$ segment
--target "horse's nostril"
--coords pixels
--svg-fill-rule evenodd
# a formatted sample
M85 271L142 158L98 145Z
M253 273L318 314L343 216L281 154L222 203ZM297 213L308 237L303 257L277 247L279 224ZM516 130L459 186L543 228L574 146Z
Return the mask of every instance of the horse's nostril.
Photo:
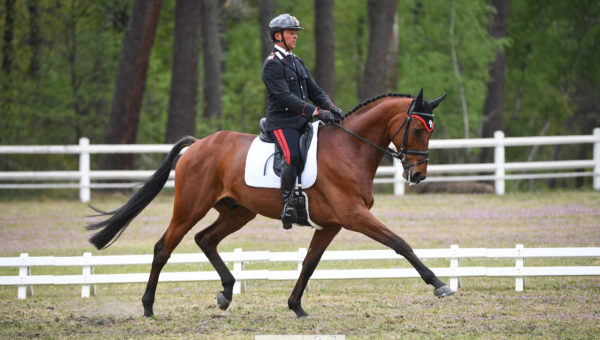
M413 182L417 183L425 179L425 177L422 172L417 172L413 174L412 179Z

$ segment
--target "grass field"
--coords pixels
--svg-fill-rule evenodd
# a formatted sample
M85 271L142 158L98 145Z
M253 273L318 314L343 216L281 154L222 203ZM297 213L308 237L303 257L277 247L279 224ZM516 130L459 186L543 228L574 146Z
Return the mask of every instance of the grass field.
M416 279L342 280L312 281L303 298L303 306L311 317L298 320L287 307L287 299L294 285L292 281L249 281L247 293L236 295L229 309L224 312L216 308L215 293L221 289L219 282L159 283L154 310L156 318L142 318L141 298L146 284L97 285L97 297L81 299L78 286L35 286L34 296L21 301L16 298L16 287L0 287L0 338L213 338L252 339L255 334L345 334L347 339L400 338L524 338L589 339L600 338L600 277L571 277L566 278L529 278L523 292L514 292L514 279L467 278L456 295L445 299L435 298L431 287ZM511 194L501 197L490 195L409 195L403 197L377 196L373 210L376 216L415 248L445 248L457 243L462 247L513 247L519 242L527 247L600 246L600 193L585 191L551 192ZM163 193L137 218L114 245L101 253L86 242L90 234L82 227L93 220L84 217L92 212L83 203L66 199L0 198L0 256L17 256L22 252L37 255L79 255L88 250L95 255L122 254L149 254L168 224L172 208L172 196ZM242 230L223 241L218 250L230 251L237 247L246 250L292 251L308 246L313 231L305 228L282 230L279 222L258 217ZM385 248L362 235L343 230L332 243L330 250L379 249ZM378 262L354 261L324 263L320 268L406 266L405 261ZM212 211L184 239L175 252L199 252L192 236L217 217ZM95 195L92 203L102 209L112 210L125 202L128 197L116 195ZM530 265L600 265L600 259L537 260ZM149 265L130 268L98 268L96 272L107 271L149 272ZM16 269L0 269L0 275L16 275ZM448 263L428 261L431 267ZM50 269L39 268L33 274L41 274ZM184 270L193 270L199 267L190 265Z

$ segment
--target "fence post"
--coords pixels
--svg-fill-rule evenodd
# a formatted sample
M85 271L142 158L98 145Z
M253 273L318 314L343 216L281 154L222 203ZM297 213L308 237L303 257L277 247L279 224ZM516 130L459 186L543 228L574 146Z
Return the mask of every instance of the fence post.
M600 128L596 128L592 131L595 138L593 149L594 170L593 171L593 187L595 191L600 191Z
M18 299L26 299L27 296L33 296L33 287L24 283L26 277L31 275L30 267L25 264L28 257L28 253L20 253L21 264L22 264L19 268L19 274L20 280L22 284L18 286Z
M405 185L404 180L402 176L403 172L403 168L401 162L401 161L396 158L393 158L394 174L394 195L397 196L403 196L405 193Z
M454 244L455 245L451 245L451 251L450 266L451 272L450 283L450 287L453 291L457 291L458 289L461 285L460 278L458 274L458 272L460 261L457 254L458 252L459 246Z
M85 284L82 285L82 298L89 298L91 295L96 296L96 288L95 284L89 284L91 277L94 273L93 268L89 263L92 256L91 252L84 252L83 256L84 264L82 272L83 280Z
M524 266L524 260L522 256L522 251L524 247L522 244L517 244L516 247L516 262L515 260L517 275L523 274L522 273ZM523 291L524 287L524 277L518 275L515 279L515 291L519 291L517 292Z
M233 253L234 253L235 260L233 266L233 274L236 279L233 289L233 294L240 294L241 292L245 292L246 288L246 284L245 280L241 281L237 279L240 275L243 270L242 248L235 248Z
M83 137L79 139L80 152L79 157L80 189L80 200L83 202L89 202L91 194L90 183L90 163L89 142L89 138Z
M494 153L495 171L495 191L496 195L504 195L505 191L505 158L504 135L504 131L494 131L495 147Z

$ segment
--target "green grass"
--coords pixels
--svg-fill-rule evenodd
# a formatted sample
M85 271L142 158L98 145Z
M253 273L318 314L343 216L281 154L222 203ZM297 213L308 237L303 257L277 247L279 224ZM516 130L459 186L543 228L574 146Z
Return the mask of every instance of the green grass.
M564 278L527 278L524 292L514 292L514 279L466 278L455 297L435 299L431 288L418 279L339 280L311 281L302 304L311 317L298 320L287 307L287 300L294 285L293 281L248 281L246 292L236 296L228 310L224 312L216 308L215 293L221 289L219 282L159 283L156 297L154 318L142 318L141 298L146 284L113 284L97 286L97 296L82 300L80 286L34 286L34 297L18 301L16 287L0 286L0 338L173 338L252 339L255 334L344 334L348 339L443 338L591 339L600 337L600 277L568 277ZM415 248L440 248L458 244L462 247L514 247L518 242L530 247L600 246L600 193L585 191L510 194L502 197L490 195L409 195L402 197L378 195L373 210L376 216ZM70 199L0 197L0 256L16 256L23 251L35 256L56 256L79 255L90 250L95 255L120 254L150 254L155 243L164 232L172 211L172 196L165 194L159 196L131 225L114 245L104 251L95 251L86 239L91 235L82 227L93 220L83 216L93 213L86 205ZM309 244L313 232L306 228L282 229L279 222L259 217L225 240L219 247L219 251L247 250L294 251ZM386 249L364 236L343 229L330 246L329 250L368 249ZM317 268L365 268L406 267L406 261L380 261L324 262ZM184 238L176 253L200 252L192 236L216 219L216 212L212 212ZM600 265L600 258L588 259L552 259L526 261L526 265ZM121 206L128 197L119 195L94 195L93 205L108 210ZM97 267L94 272L149 272L149 266ZM460 265L514 265L511 260L462 260ZM81 273L79 268L34 268L34 274ZM255 262L246 268L295 269L296 264L267 264ZM164 270L211 270L209 265L168 265ZM448 266L448 260L427 260L429 266ZM16 275L16 269L0 269L0 275Z

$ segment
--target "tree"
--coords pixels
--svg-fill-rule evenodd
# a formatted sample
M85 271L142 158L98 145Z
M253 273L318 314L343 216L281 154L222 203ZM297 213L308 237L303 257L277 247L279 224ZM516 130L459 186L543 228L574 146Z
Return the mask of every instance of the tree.
M395 14L397 9L398 0L368 0L368 13L369 41L366 64L362 81L359 87L359 99L364 100L382 93L385 88L385 59L388 52L390 39L392 32Z
M222 94L221 73L221 47L218 22L219 14L219 10L217 2L212 0L202 0L202 33L204 68L204 79L203 83L204 103L203 118L213 117L219 120L221 116L221 98ZM221 125L217 123L217 129Z
M258 5L259 15L259 29L261 45L261 62L272 52L273 45L268 34L268 26L274 15L274 5L273 0L260 0ZM266 105L267 91L265 87L264 92L263 111L266 111Z
M109 123L106 129L105 140L106 144L124 144L135 143L136 139L143 94L145 87L148 65L156 31L162 0L135 0L132 11L132 15L127 27L122 49ZM133 169L133 156L126 154L107 154L103 160L102 169Z
M27 0L27 6L29 14L29 34L28 43L30 46L32 51L31 54L29 70L29 75L33 78L37 77L41 67L41 47L42 42L41 38L40 27L39 0Z
M15 3L15 0L6 0L6 6L5 21L3 37L2 62L2 71L6 74L6 78L8 78L12 70L14 54L13 40L14 32ZM6 83L5 86L9 86Z
M388 53L386 53L385 68L385 81L384 90L387 92L393 92L397 89L398 75L398 69L399 43L399 35L398 16L397 12L394 14L394 18L392 28L392 33L389 38L389 42Z
M503 125L505 80L506 76L506 58L503 46L497 53L494 61L490 66L490 77L487 86L487 93L483 110L484 119L482 125L482 131L481 136L485 138L493 137L494 132L502 129ZM492 3L496 11L490 20L488 27L488 31L490 36L496 39L503 39L506 37L507 29L509 4L509 0L493 0ZM493 162L493 149L489 148L483 148L481 155L481 163L489 163Z
M332 99L334 95L335 77L335 70L334 66L335 56L334 39L333 0L315 0L315 23L314 27L315 31L316 56L315 75L315 79L319 85Z
M270 21L274 15L274 0L260 0L258 5L259 15L259 28L261 45L262 57L261 61L265 59L271 52L273 45L267 33L268 29L268 25Z
M172 73L168 115L165 142L170 143L175 142L185 135L195 135L197 110L198 70L200 39L200 29L201 3L194 0L177 0L175 12L175 34L173 52L173 73Z

